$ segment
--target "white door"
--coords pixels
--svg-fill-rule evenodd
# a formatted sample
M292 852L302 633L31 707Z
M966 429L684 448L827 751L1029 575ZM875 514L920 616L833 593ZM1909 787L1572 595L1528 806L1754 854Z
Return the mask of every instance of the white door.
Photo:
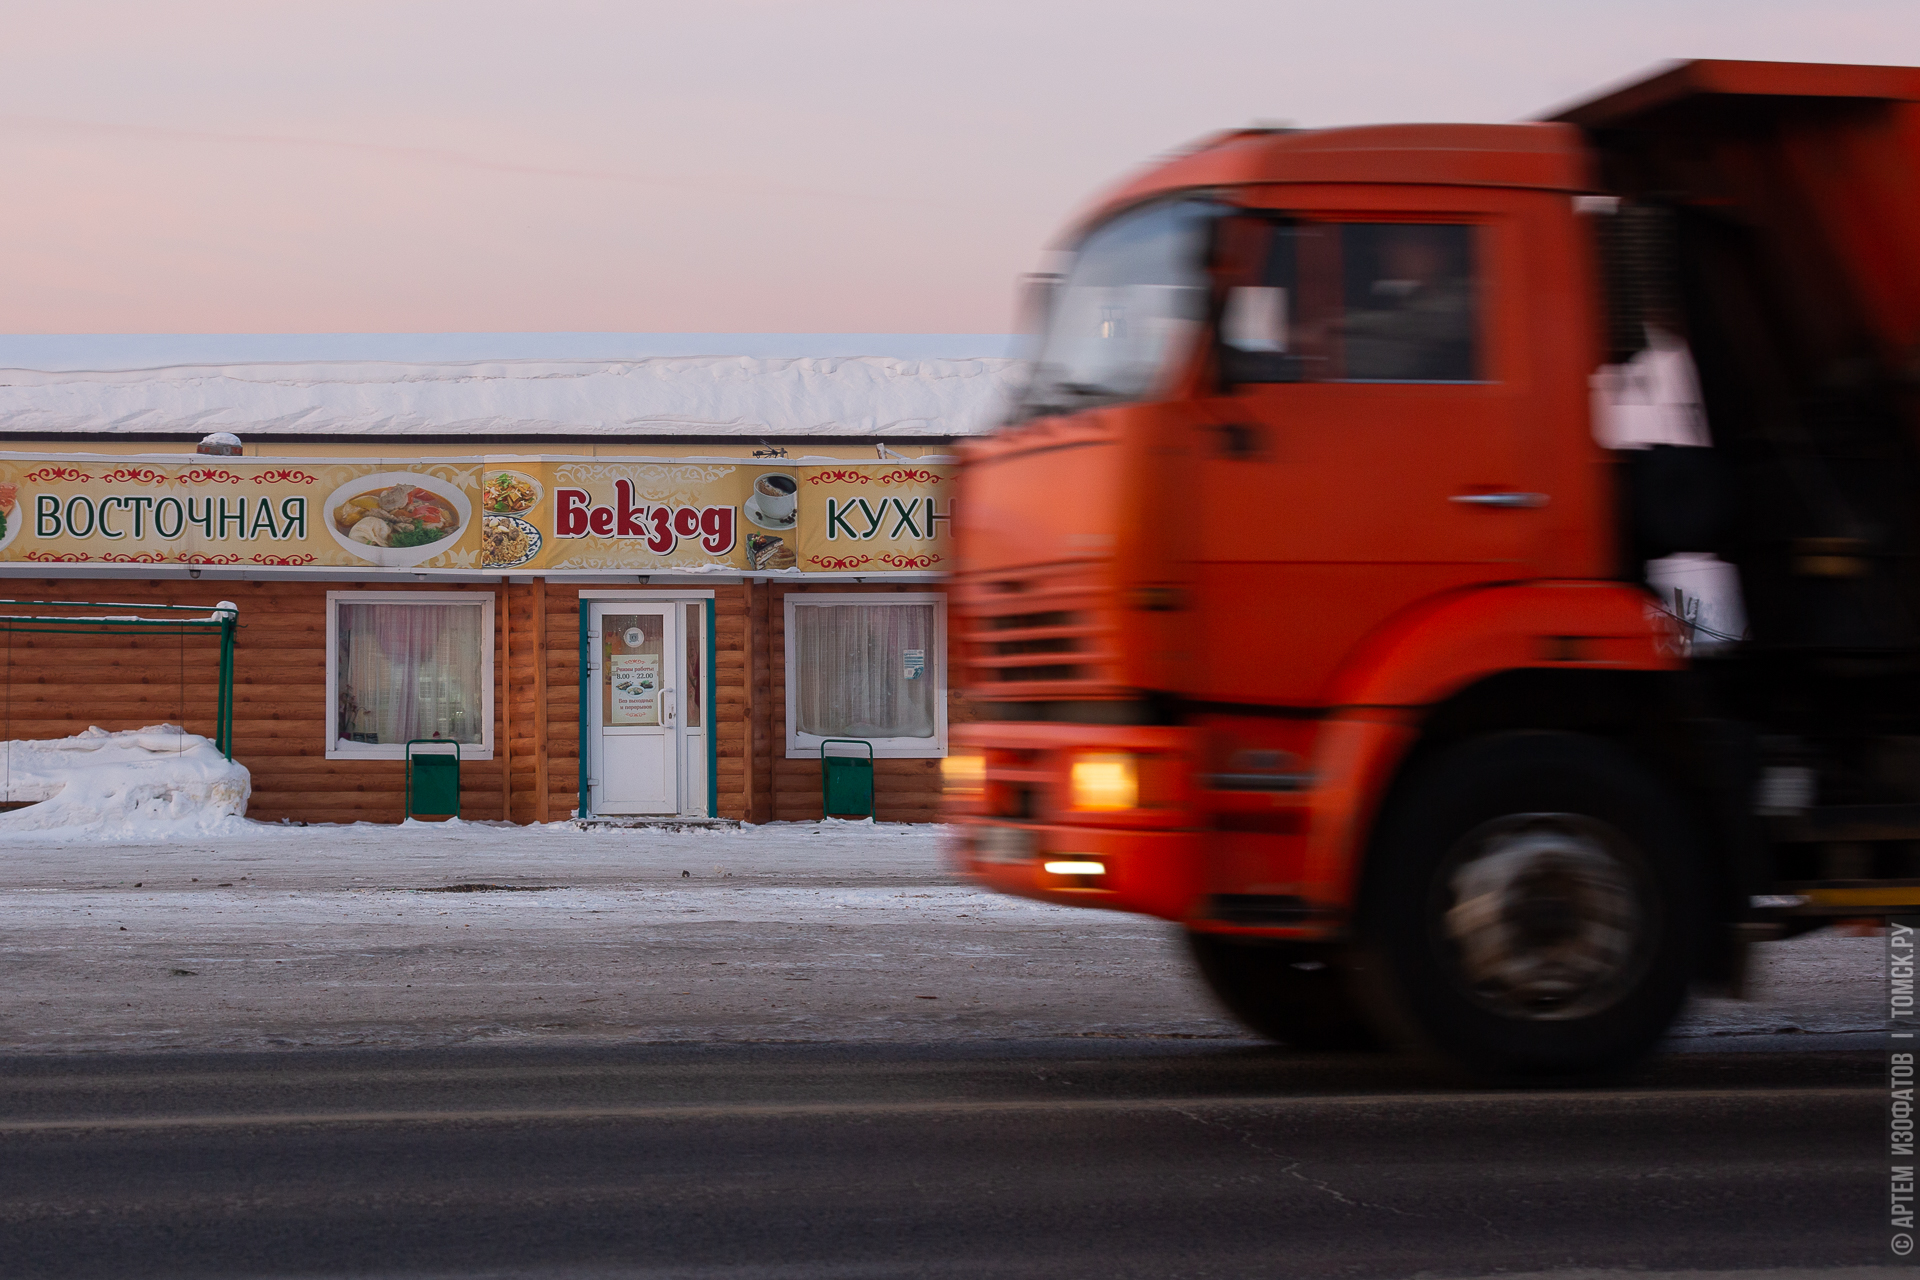
M681 731L686 670L681 604L597 603L592 606L589 642L595 660L594 695L589 698L589 739L594 751L590 769L592 812L597 815L678 815L681 811L683 745Z

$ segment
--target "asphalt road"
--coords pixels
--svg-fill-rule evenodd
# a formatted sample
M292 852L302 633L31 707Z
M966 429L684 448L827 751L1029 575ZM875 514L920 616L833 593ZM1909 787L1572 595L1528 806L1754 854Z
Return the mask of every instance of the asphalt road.
M1392 1058L1318 1057L1198 1042L1047 1041L982 1044L474 1048L0 1058L0 1276L265 1275L831 1277L1463 1276L1579 1268L1732 1271L1885 1265L1882 1058L1859 1050L1669 1054L1621 1085L1532 1092L1459 1089Z

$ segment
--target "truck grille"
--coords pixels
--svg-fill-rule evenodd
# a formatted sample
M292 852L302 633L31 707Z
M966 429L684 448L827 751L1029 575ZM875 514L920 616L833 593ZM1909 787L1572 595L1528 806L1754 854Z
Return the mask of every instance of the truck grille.
M1099 567L1081 564L1015 572L970 574L955 585L961 619L963 678L970 697L1015 700L1112 696L1119 693L1111 600L1105 588L1087 583Z

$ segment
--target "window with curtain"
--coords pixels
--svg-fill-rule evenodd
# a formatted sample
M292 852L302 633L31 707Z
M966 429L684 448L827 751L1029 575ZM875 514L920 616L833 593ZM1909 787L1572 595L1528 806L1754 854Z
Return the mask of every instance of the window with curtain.
M824 738L852 738L873 742L876 755L929 757L945 754L944 602L938 597L919 595L794 595L787 596L788 749L792 756L816 756Z
M435 739L461 744L463 755L484 758L491 743L491 595L454 600L356 593L335 593L330 620L332 715L329 755L398 758L412 739Z

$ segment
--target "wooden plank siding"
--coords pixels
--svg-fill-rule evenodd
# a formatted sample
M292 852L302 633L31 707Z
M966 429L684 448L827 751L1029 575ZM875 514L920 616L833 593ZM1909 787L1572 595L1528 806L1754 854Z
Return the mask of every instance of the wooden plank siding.
M251 770L253 791L247 814L262 820L397 822L403 816L405 779L401 761L330 761L325 758L326 591L395 589L388 584L347 581L13 580L7 584L9 598L204 605L230 599L240 607L235 656L234 755ZM95 725L113 732L168 721L212 737L218 692L218 644L212 639L188 638L184 646L185 708L182 714L182 645L177 638L13 635L0 696L14 704L8 736L27 739L68 736ZM461 770L462 811L472 818L501 818L500 762L464 761ZM456 594L490 589L478 584L445 587Z
M582 584L561 582L451 584L286 580L13 579L0 593L8 598L205 606L229 599L240 606L235 678L235 755L254 776L249 816L264 820L397 822L404 814L404 765L399 761L326 760L326 597L328 590L482 592L494 598L494 759L462 762L462 816L524 823L566 819L580 806L579 627ZM67 737L93 725L116 731L170 721L211 737L217 697L218 644L199 638L13 634L0 665L5 738ZM818 760L786 758L784 599L789 593L927 591L927 585L762 583L715 583L712 735L719 816L755 822L814 819L820 815ZM933 821L939 794L938 760L880 760L876 772L878 814L884 821ZM949 699L949 720L965 719L959 701Z
M529 823L544 820L543 787L546 776L545 759L540 749L544 721L537 708L542 683L536 674L543 671L540 646L544 633L535 618L540 597L537 584L505 584L510 637L508 646L509 668L507 676L508 730L511 741L512 797L511 821Z
M716 816L740 820L749 820L749 792L751 784L749 729L751 698L749 686L749 621L748 588L744 583L716 586L714 606L714 670L706 676L714 691L715 711L711 732L714 739L718 810Z
M750 648L748 667L750 697L748 733L753 768L746 803L748 822L762 823L772 820L774 786L773 763L773 717L774 689L769 647L770 629L768 603L772 592L765 583L749 584Z

